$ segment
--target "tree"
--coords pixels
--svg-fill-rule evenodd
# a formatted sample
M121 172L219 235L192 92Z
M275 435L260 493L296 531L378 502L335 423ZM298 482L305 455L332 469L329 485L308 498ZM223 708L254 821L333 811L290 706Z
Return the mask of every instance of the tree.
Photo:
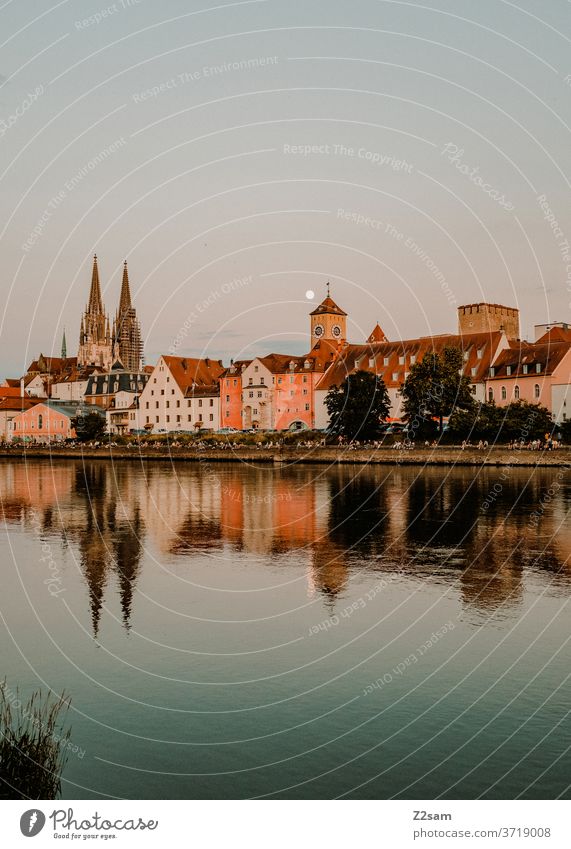
M332 387L324 400L329 416L329 432L334 435L339 435L351 439L369 440L377 438L381 430L381 423L387 418L390 411L390 400L383 379L374 374L363 370L359 370L347 376L342 385Z
M420 362L413 364L401 391L404 417L408 424L410 432L426 431L434 417L438 420L438 432L442 434L444 417L451 415L454 410L473 410L475 403L470 384L470 379L463 374L463 358L461 350L448 345L441 354L434 352L427 353Z
M71 420L72 426L76 433L77 439L82 442L89 441L98 440L105 434L106 428L106 419L97 412L93 411L86 414L79 414Z
M455 410L450 418L448 434L455 439L485 439L490 442L527 441L537 439L544 439L546 433L550 434L559 428L553 424L548 408L521 400L500 407L493 402L476 405L471 411Z

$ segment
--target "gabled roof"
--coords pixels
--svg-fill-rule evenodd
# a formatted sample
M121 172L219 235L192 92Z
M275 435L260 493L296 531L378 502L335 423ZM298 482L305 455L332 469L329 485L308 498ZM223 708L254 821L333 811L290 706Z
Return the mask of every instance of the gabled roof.
M63 372L68 371L77 366L77 357L70 357L66 358L56 357L45 357L42 353L38 358L31 363L27 370L28 373L38 373L43 374L58 375Z
M2 388L11 387L19 387L20 385L20 379L14 379L6 378L4 382L4 384Z
M0 411L13 411L20 412L31 408L39 403L41 399L27 397L23 398L17 397L19 398L4 398L0 400Z
M311 315L332 314L341 316L345 316L347 315L332 299L328 294L327 296L319 306L309 314Z
M21 396L20 382L16 381L16 386L0 386L0 399L11 398L17 398Z
M366 341L370 343L375 342L387 342L388 340L386 336L382 330L379 324L377 323Z
M221 360L215 360L208 358L200 358L179 357L163 355L162 358L176 381L183 394L189 390L217 384L220 376L225 370Z
M512 342L508 348L500 352L498 356L492 364L494 368L494 376L489 379L503 379L509 377L552 374L571 348L571 340L569 341L547 342L540 341L535 343L521 342ZM541 366L540 373L536 372L536 363ZM507 371L508 365L511 369L509 376ZM528 367L524 373L524 365Z
M571 328L564 328L557 326L551 328L542 336L536 340L536 344L539 343L553 342L564 341L571 342Z
M405 376L410 370L412 363L411 357L419 363L428 352L442 353L445 347L449 346L458 348L464 353L464 373L473 383L483 382L489 371L490 364L504 336L500 330L490 333L482 333L459 335L445 334L395 342L377 342L360 345L347 345L338 358L329 368L319 382L316 389L321 390L328 390L332 387L341 385L348 375L359 369L374 373L382 377L387 388L399 388L404 382ZM399 361L404 357L404 362Z
M222 372L220 378L236 378L240 376L243 369L250 365L253 360L249 359L247 360L234 360L230 366Z

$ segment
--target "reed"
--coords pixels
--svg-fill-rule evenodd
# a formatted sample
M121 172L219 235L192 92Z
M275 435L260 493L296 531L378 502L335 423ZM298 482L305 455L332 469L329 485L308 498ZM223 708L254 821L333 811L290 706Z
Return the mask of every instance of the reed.
M63 725L71 701L63 694L56 698L39 690L34 692L25 703L20 699L18 691L9 691L5 681L0 683L0 799L55 799L61 793L61 775L66 762L71 728L64 732Z

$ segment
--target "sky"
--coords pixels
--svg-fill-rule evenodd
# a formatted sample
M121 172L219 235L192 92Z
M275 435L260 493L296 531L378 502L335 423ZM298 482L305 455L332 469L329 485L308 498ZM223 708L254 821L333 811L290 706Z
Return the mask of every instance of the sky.
M77 352L80 319L87 300L93 254L97 252L105 305L112 318L117 307L123 259L128 259L132 290L144 337L146 363L154 363L161 352L229 359L276 351L304 354L309 348L309 312L324 296L328 279L334 299L347 312L349 341L362 342L378 321L390 340L456 331L458 305L486 300L520 308L522 337L532 339L534 323L571 320L570 120L571 116L571 13L568 1L432 0L417 3L394 0L244 0L237 2L122 0L108 4L83 0L5 0L0 5L0 249L1 264L0 378L19 376L39 353L58 355L65 326L69 356Z

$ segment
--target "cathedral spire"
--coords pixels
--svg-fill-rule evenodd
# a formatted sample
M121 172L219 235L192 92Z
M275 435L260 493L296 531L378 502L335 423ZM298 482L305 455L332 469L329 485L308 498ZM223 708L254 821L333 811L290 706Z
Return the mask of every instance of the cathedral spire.
M124 261L122 283L119 306L119 311L118 309L119 316L123 316L132 306L128 273L127 260Z
M66 339L65 328L64 326L63 332L61 350L61 355L62 359L66 359L67 357L67 348Z
M88 306L88 312L95 314L100 314L104 313L100 285L98 267L96 254L94 255L93 264L91 285Z

